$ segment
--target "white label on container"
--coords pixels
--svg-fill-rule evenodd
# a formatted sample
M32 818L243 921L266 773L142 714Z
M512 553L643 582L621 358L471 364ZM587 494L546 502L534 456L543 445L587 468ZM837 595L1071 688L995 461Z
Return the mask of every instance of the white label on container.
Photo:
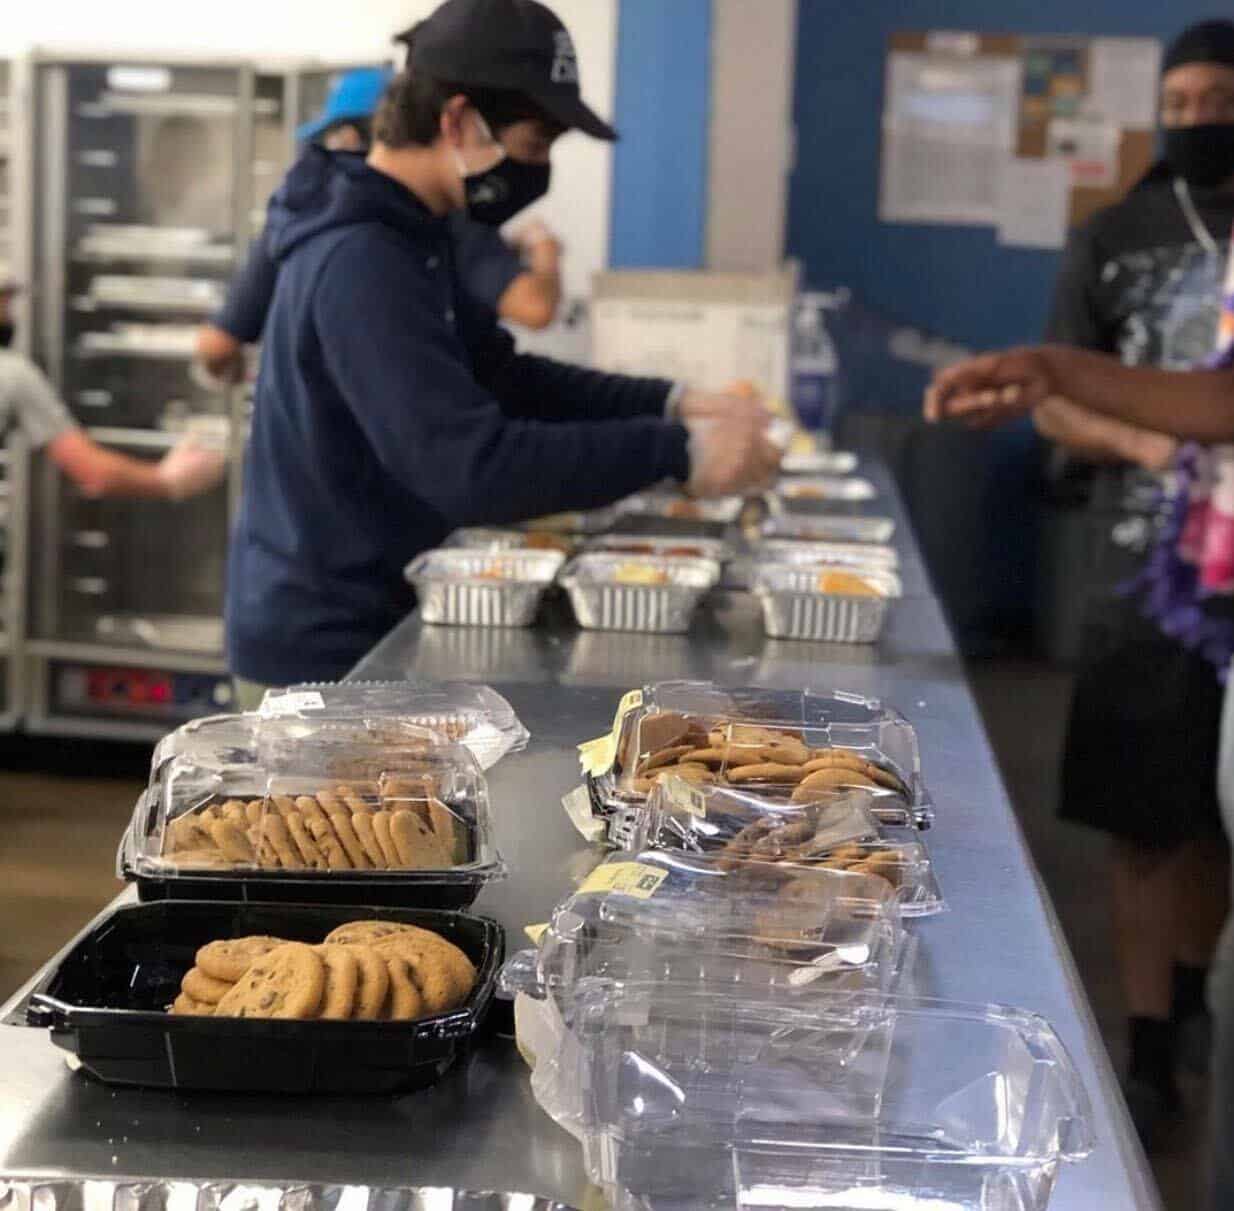
M324 700L320 692L310 691L283 694L263 702L260 713L266 717L278 717L288 715L295 715L305 711L324 709Z

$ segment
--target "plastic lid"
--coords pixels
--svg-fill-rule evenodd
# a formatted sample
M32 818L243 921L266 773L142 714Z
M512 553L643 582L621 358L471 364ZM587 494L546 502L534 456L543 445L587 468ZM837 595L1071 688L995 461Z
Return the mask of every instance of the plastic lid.
M722 1000L702 989L671 991L649 983L592 988L581 1001L576 1026L578 1053L572 1075L581 1080L584 1152L592 1181L650 1197L689 1193L697 1200L732 1189L731 1150L751 1151L767 1160L795 1153L794 1184L851 1195L846 1199L757 1202L769 1206L891 1206L884 1192L901 1191L894 1205L986 1209L990 1190L1015 1190L1017 1207L1044 1211L1058 1161L1082 1159L1092 1147L1091 1106L1071 1060L1049 1023L1030 1014L995 1008L881 997L837 1000L834 1017L823 1000L797 1006L734 995ZM864 1014L865 1034L856 1053L838 1058L831 1044L832 1029L856 1013ZM764 1184L766 1169L739 1166L739 1192Z
M486 780L470 750L396 717L347 720L286 715L218 718L205 728L187 727L163 743L147 789L140 798L120 855L121 874L145 876L212 873L321 875L391 872L430 874L441 881L505 873L494 845ZM230 743L246 734L251 744L240 761Z
M524 749L530 736L507 699L485 684L410 682L368 682L308 683L267 692L258 711L264 719L292 717L312 721L368 719L394 719L432 730L445 740L464 744L486 770L507 754Z
M506 992L554 996L567 1014L579 991L594 981L615 982L655 978L667 986L707 986L726 995L740 990L777 999L818 993L822 988L887 991L898 973L900 918L893 890L884 880L821 869L797 869L758 863L727 863L712 855L690 855L667 851L645 851L606 859L555 911L535 956L512 959L504 979Z

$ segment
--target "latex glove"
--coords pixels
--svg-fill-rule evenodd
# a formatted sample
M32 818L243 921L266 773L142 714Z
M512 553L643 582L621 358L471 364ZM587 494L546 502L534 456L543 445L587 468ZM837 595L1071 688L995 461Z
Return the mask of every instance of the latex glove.
M1047 360L1038 349L1022 348L971 358L941 370L935 377L925 396L924 415L930 423L955 418L972 428L989 428L1023 416L1053 394L1052 374Z
M764 490L774 482L779 468L782 451L768 439L762 419L747 416L718 419L709 418L685 420L689 435L690 475L686 488L691 495L703 497L750 494Z
M156 472L166 491L168 498L174 501L180 501L202 493L218 485L224 477L227 467L227 457L222 451L202 446L193 436L182 440L159 461Z
M740 393L732 391L710 392L687 389L679 401L676 412L678 418L686 422L693 420L732 420L756 422L765 426L771 423L773 416L765 407L761 396L756 393Z

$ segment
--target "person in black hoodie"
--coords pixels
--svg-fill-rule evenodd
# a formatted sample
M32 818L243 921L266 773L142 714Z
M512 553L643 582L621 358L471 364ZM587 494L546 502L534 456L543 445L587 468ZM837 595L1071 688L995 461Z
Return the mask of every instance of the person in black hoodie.
M692 393L666 381L605 374L517 353L510 338L461 291L453 265L447 215L465 208L473 219L501 224L548 189L550 144L568 128L609 140L616 134L582 102L571 35L550 10L533 0L446 0L420 28L408 66L395 78L376 116L374 147L367 157L310 148L292 169L269 207L266 241L280 268L265 334L239 515L230 552L226 604L227 650L233 674L243 682L267 685L340 677L415 604L401 572L409 560L462 525L509 523L552 512L601 506L666 479L677 480L701 497L759 487L775 473L780 453L766 436L766 414L750 400ZM523 107L523 121L507 121L512 103Z
M1129 1066L1123 1089L1145 1144L1152 1147L1162 1126L1182 1105L1174 1075L1179 1057L1193 1068L1204 1062L1206 1035L1203 990L1207 966L1225 913L1228 857L1215 793L1221 690L1208 661L1160 632L1119 589L1142 565L1158 494L1154 477L1174 459L1175 441L1168 436L1087 412L1070 401L1055 398L1034 417L1040 431L1069 454L1063 499L1073 499L1079 486L1107 525L1100 553L1088 556L1106 577L1078 606L1086 630L1062 762L1061 815L1110 834L1114 935L1128 1016ZM1185 30L1165 52L1161 86L1162 159L1135 189L1074 233L1064 256L1047 339L1117 356L1127 365L1189 370L1203 362L1214 349L1234 208L1234 23L1210 20Z

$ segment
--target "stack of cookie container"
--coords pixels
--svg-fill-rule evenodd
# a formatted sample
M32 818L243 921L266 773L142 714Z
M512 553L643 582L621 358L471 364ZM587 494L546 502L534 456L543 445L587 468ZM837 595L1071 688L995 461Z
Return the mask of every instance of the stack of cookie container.
M618 849L554 911L535 948L513 956L502 973L538 1102L581 1142L588 1174L617 1208L861 1206L1037 1211L1047 1206L1060 1163L1081 1159L1091 1149L1091 1112L1074 1067L1048 1022L1017 1011L933 1002L914 996L910 985L915 938L905 919L929 917L945 905L921 831L934 819L912 726L892 709L851 695L722 688L710 683L678 682L650 685L623 698L611 735L582 747L591 803Z
M149 781L119 847L119 873L136 884L139 904L116 908L82 939L33 995L31 1017L52 1027L52 1037L102 1080L188 1089L284 1092L389 1092L420 1087L442 1075L488 1014L505 952L501 926L465 911L484 887L507 873L494 842L485 766L526 743L527 734L507 702L487 687L360 684L297 687L269 695L258 712L197 720L165 738L156 749Z

